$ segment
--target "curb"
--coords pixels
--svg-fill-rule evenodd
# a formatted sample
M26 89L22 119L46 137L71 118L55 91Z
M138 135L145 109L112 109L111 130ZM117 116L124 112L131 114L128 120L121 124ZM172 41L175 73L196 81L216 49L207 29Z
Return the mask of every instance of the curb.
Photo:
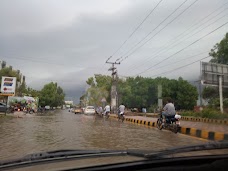
M212 123L223 124L227 124L228 126L228 120L215 119L203 118L198 118L188 117L182 116L181 119L187 121L192 121L201 122Z
M204 122L209 123L225 124L228 125L228 119L213 119L205 118L193 117L185 116L181 116L181 120L188 121ZM138 114L134 116L140 116L151 117L155 117L159 116L157 114L147 113L146 114L140 113L136 113ZM129 116L133 116L135 115L131 115Z
M209 140L228 140L228 134L223 133L219 132L208 131L206 130L201 130L196 128L192 128L180 127L179 132L179 133L188 135L192 136ZM152 127L156 127L157 123L156 122L140 120L139 119L127 118L126 118L125 121L131 122L143 125L151 126ZM110 116L110 118L116 118L117 120L117 116Z

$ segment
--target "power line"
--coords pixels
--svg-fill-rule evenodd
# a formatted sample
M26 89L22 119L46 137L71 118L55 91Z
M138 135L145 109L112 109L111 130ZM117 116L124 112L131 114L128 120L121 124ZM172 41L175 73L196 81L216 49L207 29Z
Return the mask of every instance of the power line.
M149 13L140 23L134 30L127 38L120 46L118 49L117 47L117 50L106 60L108 61L123 47L126 43L133 35L141 26L148 18L154 11L163 0L160 0L156 5ZM120 59L115 60L117 61Z
M181 62L193 57L197 57L205 53L207 53L207 51L201 53L191 56L190 56L186 58L176 61L175 62L164 65L157 68L155 68L155 70L163 68L167 66L168 66Z
M123 55L118 59L121 59L121 63L126 57L124 59L124 55L125 56L133 49L143 41L152 33L163 23L170 17L183 5L188 1L186 0L182 3L171 13L161 22L150 32L137 43L132 47Z
M168 23L154 35L141 45L138 47L124 58L122 58L124 59L120 61L123 62L121 61L125 60L131 55L134 53L143 46L151 40L153 39L151 38L153 38L163 30L170 24L185 12L194 4L199 0L196 0L192 3L179 14L173 19Z
M163 52L158 54L149 60L147 61L149 61L156 58L157 57L161 54L175 47L184 41L192 37L201 31L205 29L213 24L217 22L221 19L227 15L226 13L225 15L224 15L215 21L201 29L202 30L199 30L190 36L184 39L178 43L173 46L171 46L171 47L167 49L166 47L164 52L163 50ZM139 68L141 66L143 65L140 65L140 66L136 68L135 69Z
M38 63L47 64L61 66L70 66L65 64L61 64L45 61L38 60L34 59L36 60L30 58L18 57L7 57L7 59L2 58L5 60L8 60L13 59L26 61L31 62ZM97 69L100 67L87 67L87 69ZM72 66L81 68L83 66L76 65L72 65Z
M160 74L154 75L150 77L157 77L165 74L170 73L185 67L191 65L200 61L207 58L211 57L212 56L208 56L203 58L202 58L196 61L190 63L182 66L174 69L172 70L167 71Z
M227 9L226 7L223 11L222 11L216 15L205 22L203 24L202 21L205 20L209 16L215 12L222 7L224 7L225 4L228 4L226 3L224 4L222 4L224 5L218 8L214 11L205 17L194 24L192 25L186 30L170 41L160 48L163 50L159 50L155 52L158 52L153 54L157 55L153 57L154 58L150 57L149 57L145 59L147 61L149 61L155 58L162 53L159 52L162 52L163 53L176 46L177 45L173 46L172 46L172 45L176 43L177 42L172 43L169 45L169 43L175 40L177 41L181 35L197 25L200 24L200 26L193 30L199 29L197 28L201 27L204 24L216 17L220 14ZM136 69L146 64L146 62L144 61L144 63L143 63L136 68L133 68L138 65L136 64L134 64L129 67L132 68ZM186 35L190 35L188 34L192 32L190 32L187 34L183 36L185 37ZM171 46L173 47L166 49ZM220 18L220 19L224 17L224 16ZM218 18L215 22L218 20L219 20ZM214 23L209 24L211 25L212 24ZM210 26L209 25L207 26L206 27ZM168 46L165 45L167 45L168 43ZM181 38L183 38L182 36Z
M180 60L176 61L172 63L167 64L154 69L155 70L157 70L168 66L173 65L180 62L187 60L187 59L197 57L208 52L209 51L205 51L191 56L189 56Z
M147 19L154 11L163 0L160 0L156 5L149 13L142 21L135 29L128 37L121 45L112 55L112 58L123 46L133 35L141 26ZM120 58L116 60L116 61L120 60Z
M146 72L155 66L156 66L172 57L177 54L189 47L196 43L202 39L216 31L227 24L228 22L227 22L223 24L212 31L201 37L195 41L183 48L175 53L171 55L159 62L154 65L143 71L138 74L135 75L138 75Z

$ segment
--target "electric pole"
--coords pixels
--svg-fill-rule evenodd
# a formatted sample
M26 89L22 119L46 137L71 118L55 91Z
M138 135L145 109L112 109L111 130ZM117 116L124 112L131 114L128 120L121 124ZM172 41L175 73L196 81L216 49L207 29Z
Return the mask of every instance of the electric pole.
M118 100L117 96L118 98L117 93L117 68L116 69L115 65L120 65L120 62L108 62L108 61L110 58L106 61L107 64L111 64L113 66L107 70L112 72L112 79L111 94L111 110L113 113L117 113L117 100Z
M198 83L198 93L199 91L198 95L199 93L199 100L201 108L203 104L202 99L202 89L201 80L198 80L194 82Z

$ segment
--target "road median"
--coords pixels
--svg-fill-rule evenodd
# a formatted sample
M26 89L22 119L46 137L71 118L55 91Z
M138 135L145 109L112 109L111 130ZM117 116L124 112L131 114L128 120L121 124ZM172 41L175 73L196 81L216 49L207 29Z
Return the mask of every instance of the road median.
M181 126L179 132L180 133L200 138L211 140L228 140L228 127L225 125L221 125L210 123L193 122L189 121L181 121ZM157 126L157 118L137 116L126 116L126 117L125 121L148 126L155 127ZM115 114L111 114L110 117L112 118L116 118L117 120L117 116Z
M198 122L212 123L217 124L223 124L228 125L228 119L219 119L207 118L195 117L187 116L183 116L182 115L181 120L185 121ZM140 116L149 117L156 118L158 117L158 113L139 113L129 112L125 114L127 115L125 116Z

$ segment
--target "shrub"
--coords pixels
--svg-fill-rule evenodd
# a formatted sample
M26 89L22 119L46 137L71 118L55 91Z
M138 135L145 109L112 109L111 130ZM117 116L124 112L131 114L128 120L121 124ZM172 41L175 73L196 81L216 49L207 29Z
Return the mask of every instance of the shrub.
M147 110L148 113L153 113L155 108L156 111L158 107L157 104L153 104L155 105L151 105Z
M220 112L214 109L210 108L207 108L202 111L200 112L187 111L181 112L181 115L184 116L198 117L202 118L217 119L226 119L228 118L228 114L223 114Z

